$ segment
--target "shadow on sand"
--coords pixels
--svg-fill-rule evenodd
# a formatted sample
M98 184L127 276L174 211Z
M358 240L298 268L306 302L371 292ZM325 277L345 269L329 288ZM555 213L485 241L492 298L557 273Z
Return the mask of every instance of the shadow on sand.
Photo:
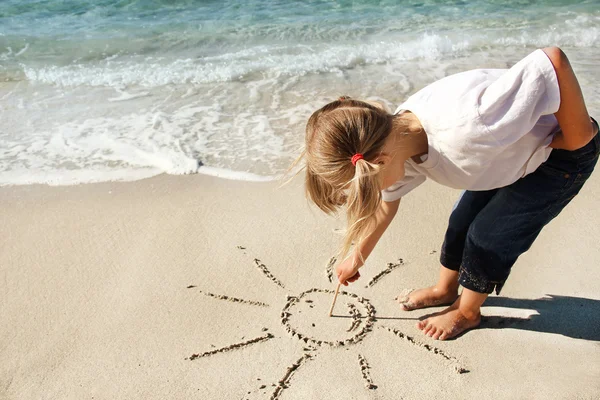
M483 306L503 307L516 309L535 310L540 315L533 315L528 318L520 318L496 316L485 317L485 310L480 329L494 329L503 328L520 329L539 332L559 334L573 338L595 341L600 341L600 300L576 297L553 295L547 295L546 297L535 299L518 299L502 297L489 297Z

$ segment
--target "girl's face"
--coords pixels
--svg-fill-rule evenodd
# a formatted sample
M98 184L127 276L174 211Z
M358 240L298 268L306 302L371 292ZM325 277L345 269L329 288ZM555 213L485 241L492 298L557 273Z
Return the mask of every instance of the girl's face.
M427 154L428 150L428 141L426 133L417 118L413 114L408 114L408 118L412 118L410 131L415 133L408 133L405 131L392 131L389 135L385 142L380 155L376 158L376 162L382 166L381 180L382 188L387 188L405 177L405 162L410 158Z
M405 174L405 169L404 164L408 157L405 153L399 150L399 146L397 146L397 136L393 134L390 134L386 141L381 154L376 160L378 164L382 165L381 183L383 188L387 188L403 178Z

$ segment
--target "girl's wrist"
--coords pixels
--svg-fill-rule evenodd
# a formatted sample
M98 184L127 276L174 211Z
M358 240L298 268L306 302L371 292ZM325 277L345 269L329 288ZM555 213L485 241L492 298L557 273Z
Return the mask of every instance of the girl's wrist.
M364 264L364 257L362 257L362 254L357 248L352 254L350 257L352 260L352 266L357 272Z

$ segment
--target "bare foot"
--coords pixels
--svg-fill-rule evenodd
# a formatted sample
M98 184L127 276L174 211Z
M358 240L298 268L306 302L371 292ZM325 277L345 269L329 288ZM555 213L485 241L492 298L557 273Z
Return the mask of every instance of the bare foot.
M438 340L446 340L452 338L469 329L476 327L480 324L481 314L477 313L472 315L464 315L467 314L459 309L458 305L458 300L445 310L417 323L417 328L423 331L424 334Z
M409 311L428 307L451 304L458 298L458 290L446 289L441 289L436 286L432 286L411 292L405 296L399 296L397 299L404 311Z

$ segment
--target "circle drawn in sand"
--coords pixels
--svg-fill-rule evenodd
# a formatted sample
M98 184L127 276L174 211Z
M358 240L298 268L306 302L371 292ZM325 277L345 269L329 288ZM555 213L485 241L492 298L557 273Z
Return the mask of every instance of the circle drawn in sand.
M332 317L327 316L334 291L312 288L296 296L289 296L281 314L281 322L291 335L305 342L319 345L326 344L333 346L343 346L359 342L372 328L375 318L375 310L368 300L355 294L341 291L338 296L338 309L346 308L345 315L336 314Z
M317 355L316 350L321 350L321 345L326 344L333 347L344 346L360 342L368 332L372 330L375 320L375 309L368 300L355 294L341 291L333 318L328 316L334 291L312 288L294 296L289 295L281 313L281 323L290 335L307 344L301 357L287 368L283 376L274 387L270 400L279 400L282 392L289 387L292 377L300 367ZM381 328L389 332L406 343L420 348L451 363L458 374L469 372L460 361L443 350L428 343L422 342L394 327L378 325ZM220 353L239 350L251 345L273 339L276 336L269 332L260 336L219 348L212 349L192 355L186 359L193 360L214 356ZM270 307L270 305L256 300L251 300L199 290L202 294L213 299L259 307ZM357 354L361 373L365 386L369 389L377 389L369 373L370 366L363 354ZM266 265L255 258L254 263L258 270L280 289L285 289L285 285L274 276ZM383 277L404 263L400 259L398 263L390 263L366 285L368 289ZM329 282L333 283L333 268L336 258L332 258L328 263L326 271ZM267 385L262 384L257 389L249 391L248 395L261 393L266 394ZM196 285L189 285L187 289L196 288ZM242 246L237 246L241 251L246 249ZM396 319L388 317L379 317L383 319ZM265 326L262 333L269 331Z

